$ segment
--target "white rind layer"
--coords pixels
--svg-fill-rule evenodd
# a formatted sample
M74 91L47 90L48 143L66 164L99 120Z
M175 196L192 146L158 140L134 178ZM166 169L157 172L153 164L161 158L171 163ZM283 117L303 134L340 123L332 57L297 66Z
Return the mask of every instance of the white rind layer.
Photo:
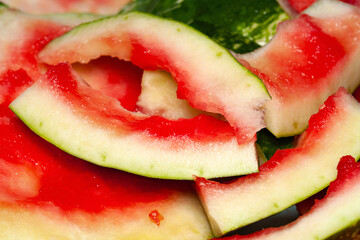
M115 168L145 176L158 178L177 179L193 179L193 175L202 176L210 178L239 175L246 174L258 171L258 164L254 142L239 145L235 137L227 141L197 142L186 137L182 139L178 137L164 139L152 136L144 131L134 131L134 133L119 133L119 129L115 129L111 126L102 126L88 121L71 109L70 105L64 104L54 92L43 86L38 81L15 100L10 107L35 133L67 152L73 155L96 164L103 166Z
M163 58L159 68L169 71L178 82L182 82L188 92L185 96L192 106L201 110L223 114L230 124L241 131L240 140L247 141L253 138L258 130L264 127L263 118L264 113L261 107L270 98L264 85L257 77L237 62L229 52L211 40L206 36L186 25L173 21L163 19L146 14L133 12L128 14L108 18L88 24L84 24L48 44L39 55L41 61L52 65L62 62L80 62L84 63L104 55L108 55L125 60L132 60L134 45L139 44L149 53L158 53Z

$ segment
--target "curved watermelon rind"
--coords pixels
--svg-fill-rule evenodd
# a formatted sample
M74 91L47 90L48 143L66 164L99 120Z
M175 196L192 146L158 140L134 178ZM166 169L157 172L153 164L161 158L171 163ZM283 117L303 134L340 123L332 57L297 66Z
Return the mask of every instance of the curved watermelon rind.
M94 114L89 116L89 121L72 106L78 104L77 102L70 104L62 101L61 96L57 94L53 87L45 83L40 79L10 104L10 109L37 134L70 154L99 165L119 169L148 177L172 179L187 179L192 180L194 175L210 178L247 174L258 171L257 157L254 142L239 145L235 136L225 140L213 140L209 142L196 141L186 136L161 138L151 135L145 131L127 132L126 128L122 129L118 126L106 125L90 121ZM102 94L89 88L93 94ZM107 103L111 98L104 95Z
M40 52L39 57L41 61L52 65L62 62L77 62L86 63L103 55L107 55L129 61L130 60L141 67L150 68L163 68L171 73L183 91L181 96L188 100L191 105L201 110L222 114L240 133L239 142L245 142L254 138L256 132L264 126L262 105L271 97L260 79L250 71L244 67L226 50L198 31L185 24L143 13L131 12L101 19L93 22L83 24L51 42ZM150 53L162 58L156 63L152 61L146 62L144 67L134 56L134 51ZM146 50L138 49L138 44ZM146 54L141 59L147 58Z

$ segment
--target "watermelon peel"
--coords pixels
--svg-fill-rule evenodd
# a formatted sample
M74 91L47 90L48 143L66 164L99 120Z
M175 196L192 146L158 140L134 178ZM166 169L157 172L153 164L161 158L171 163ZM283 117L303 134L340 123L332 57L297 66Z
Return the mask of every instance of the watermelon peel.
M348 155L341 158L337 167L337 178L330 184L326 194L321 200L317 200L309 212L303 215L293 222L278 228L270 228L248 235L238 235L222 238L224 240L240 240L251 239L255 240L268 239L276 239L280 240L284 239L356 239L358 232L358 224L360 220L360 209L357 203L360 201L360 188L358 184L360 177L360 163L356 163L354 158Z
M143 114L126 111L116 100L90 88L79 79L67 64L60 64L49 69L45 75L10 104L10 108L36 133L66 151L81 158L103 166L111 167L151 177L178 179L192 179L193 175L215 177L240 174L257 171L258 168L255 149L252 142L246 145L238 145L233 129L225 122L209 116L201 115L192 119L182 119L178 121L170 121L157 116L149 117ZM239 158L244 154L245 160ZM227 159L226 166L223 159ZM222 164L224 168L217 168ZM251 163L248 159L254 159Z
M178 84L178 97L187 99L192 106L200 110L222 114L236 130L239 143L244 143L256 140L256 132L264 127L262 106L270 97L263 83L253 74L236 61L228 51L211 40L206 36L184 24L142 13L132 12L84 24L54 40L43 49L39 55L41 61L52 65L62 62L87 62L102 55L108 55L132 62L136 65L148 70L162 69L170 72ZM212 63L215 67L208 67Z
M318 113L312 116L309 122L309 128L300 137L295 148L277 151L270 160L260 166L260 173L254 173L227 184L222 184L202 178L197 178L196 183L199 196L207 213L215 236L220 236L228 232L279 212L305 199L326 187L336 176L336 167L341 156L351 155L358 159L360 155L359 140L360 127L359 123L360 117L360 104L342 88L325 102ZM284 189L291 189L291 191L284 191ZM303 179L299 183L298 179Z

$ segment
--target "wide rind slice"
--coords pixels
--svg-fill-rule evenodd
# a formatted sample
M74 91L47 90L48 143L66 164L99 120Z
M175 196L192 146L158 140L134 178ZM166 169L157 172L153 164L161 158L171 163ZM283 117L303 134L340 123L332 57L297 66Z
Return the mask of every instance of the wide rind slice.
M228 123L209 116L202 115L192 119L182 119L178 121L173 121L158 117L151 117L138 113L130 112L121 107L118 101L89 87L76 77L67 64L59 64L51 69L33 85L11 103L10 108L36 133L60 148L73 155L100 165L115 168L150 177L177 179L192 179L194 175L211 178L251 173L258 170L257 156L255 151L254 142L239 145L234 132Z
M197 178L196 182L199 196L208 215L214 233L217 237L235 229L249 224L281 211L305 199L326 187L332 181L336 178L336 167L341 157L345 155L351 155L357 159L360 155L360 104L344 89L340 89L337 93L329 98L321 108L319 112L311 117L308 129L301 136L296 147L291 149L277 151L269 161L260 166L259 173L248 175L228 184L222 184L202 178Z
M133 62L134 64L149 70L162 69L170 72L178 84L178 96L187 99L191 105L200 110L222 114L238 132L238 139L240 143L253 141L258 130L264 127L262 106L270 98L266 89L261 80L237 62L229 52L199 32L184 24L142 13L133 12L127 14L119 15L82 25L48 44L38 56L43 62L54 65L60 62L80 62L84 63L104 55L108 55Z
M360 200L360 185L358 184L360 180L360 163L355 163L353 158L349 156L342 157L337 168L338 172L336 180L331 183L326 196L322 199L317 201L310 211L293 222L278 228L270 228L248 235L238 235L222 238L224 240L259 240L263 239L270 240L286 240L290 239L294 240L313 239L328 239L334 235L338 235L336 239L355 239L356 232L347 232L348 235L342 236L345 232L347 228L351 228L357 224L360 220L360 205L358 204Z
M320 1L313 5L297 18L283 23L279 27L277 33L268 45L249 54L239 55L239 58L249 63L248 67L262 78L273 99L265 104L266 111L265 120L267 128L278 137L291 136L299 134L305 130L310 116L315 113L320 105L341 86L345 88L352 93L360 82L360 43L356 40L360 35L360 9L339 1Z

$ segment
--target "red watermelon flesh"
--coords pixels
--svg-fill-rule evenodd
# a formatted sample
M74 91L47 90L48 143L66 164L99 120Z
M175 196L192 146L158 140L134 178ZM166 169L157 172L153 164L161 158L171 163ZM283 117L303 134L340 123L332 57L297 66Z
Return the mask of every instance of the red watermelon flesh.
M48 20L35 17L30 17L24 14L14 11L4 9L0 16L6 24L2 26L0 42L1 40L0 50L2 54L0 56L0 75L3 74L9 70L13 70L24 69L32 79L37 79L40 75L40 71L37 64L37 54L48 42L64 33L70 29L71 27Z
M113 58L104 56L97 59L93 60L86 64L75 63L71 65L75 71L93 88L103 92L109 96L118 99L124 108L130 111L136 111L137 109L136 103L141 92L141 88L142 70L131 63L120 60L117 58Z
M21 70L8 72L0 81L1 98L0 115L0 225L2 230L0 234L1 238L18 239L31 236L36 239L60 236L77 239L88 236L96 237L96 233L108 237L117 234L125 239L142 239L147 236L151 239L167 239L176 238L184 234L191 239L204 239L210 236L210 232L198 201L195 196L190 182L176 182L150 179L114 170L96 166L71 156L43 140L28 129L8 108L8 104L19 94L20 90L33 81ZM151 215L152 211L157 211L156 219ZM18 227L23 227L22 231L15 231Z
M341 86L346 87L351 93L359 83L360 76L358 56L360 47L356 38L359 34L360 25L356 23L360 20L360 14L356 7L347 9L345 14L337 16L314 17L321 14L321 7L315 5L311 6L312 11L310 16L304 14L295 19L284 22L278 27L278 31L273 40L266 46L252 53L238 56L240 60L262 79L270 92L273 99L266 104L266 113L265 117L267 128L277 136L288 136L298 134L305 130L309 117L317 111L318 107L324 100ZM330 3L330 7L337 7L337 4ZM340 6L347 5L340 2ZM337 28L338 24L342 27Z
M313 237L318 236L318 238L324 239L330 236L340 233L335 239L357 239L357 233L356 228L354 232L349 231L341 232L343 227L337 227L342 223L336 224L337 221L347 221L347 217L344 216L349 209L343 211L341 205L352 204L357 204L359 196L358 194L354 199L354 194L351 195L352 192L359 192L359 187L357 187L360 177L360 164L355 162L354 158L350 156L343 156L340 161L337 168L338 171L336 180L331 182L325 196L322 196L321 200L316 200L314 206L311 207L310 211L293 222L278 228L270 228L248 235L238 235L222 238L223 240L268 239L266 240L275 239L279 240L284 239L305 239L305 231L314 232ZM352 197L352 202L344 202L344 196ZM356 216L357 212L353 209L355 217L353 216L355 222L359 220L360 215ZM321 229L327 229L326 225L334 224L335 221L335 226L329 226L327 232L323 233ZM302 232L296 231L296 228L304 230ZM354 224L351 221L350 226L344 226L349 227ZM336 212L336 208L340 208L340 210ZM307 229L303 227L307 225ZM324 209L327 214L324 214ZM342 217L342 220L338 220ZM326 219L332 219L329 221ZM348 234L343 236L342 234Z
M35 14L59 13L72 12L82 12L106 14L114 14L120 11L123 6L132 0L53 0L49 1L37 0L3 0L4 3L11 7L27 12Z
M20 12L8 9L3 9L0 15L1 21L6 23L0 31L2 38L0 38L1 43L0 48L1 53L0 58L0 75L4 74L9 70L13 70L24 69L31 78L35 80L41 75L37 57L38 52L50 41L70 30L73 25L87 19L82 19L80 14L78 20L70 21L61 21L61 15L58 20L43 16L28 15ZM86 65L74 64L77 71L89 82L92 87L120 100L125 108L132 111L136 110L136 102L141 90L140 84L142 71L131 64L115 59L103 57ZM63 19L75 17L63 15Z
M302 12L304 10L316 1L317 0L288 0L288 4L298 13Z

